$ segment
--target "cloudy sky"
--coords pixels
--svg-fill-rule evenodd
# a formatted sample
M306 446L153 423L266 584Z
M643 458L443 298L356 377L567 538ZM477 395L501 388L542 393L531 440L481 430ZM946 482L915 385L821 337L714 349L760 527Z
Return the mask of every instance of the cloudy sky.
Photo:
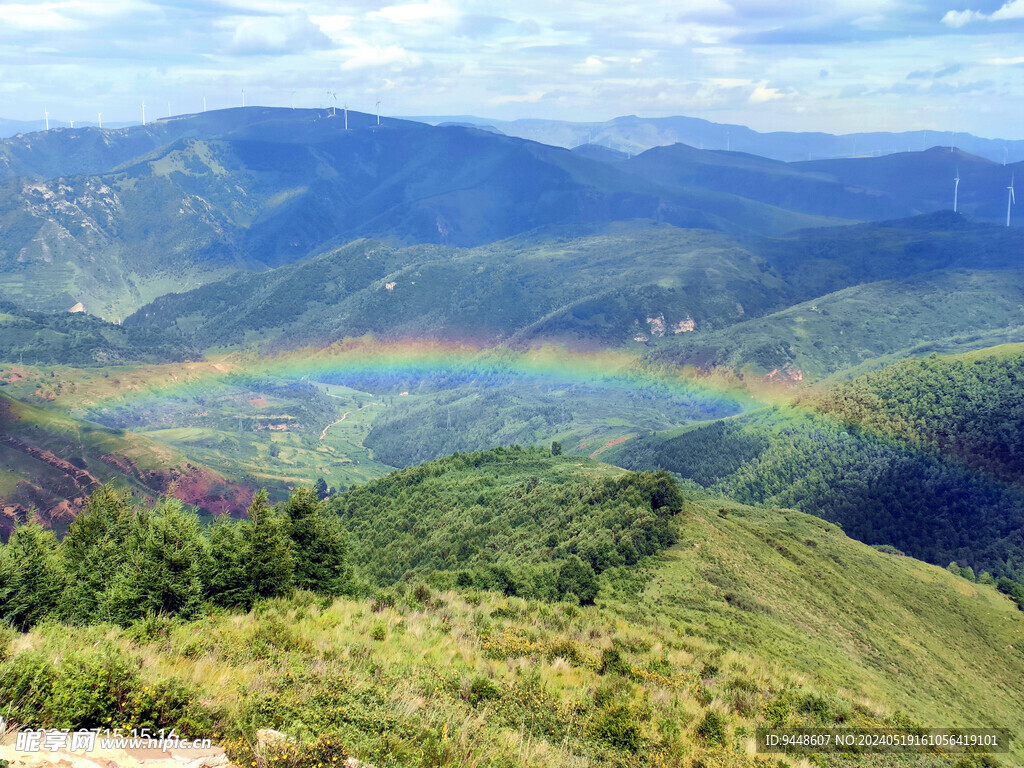
M336 103L371 112L378 98L386 115L480 115L503 119L534 117L589 121L629 114L647 116L688 115L745 124L759 130L820 130L834 133L925 128L965 131L989 137L1024 138L1024 0L610 0L606 2L534 0L431 0L392 4L362 0L293 3L268 0L0 0L0 118L40 119L44 109L59 120L137 120L142 99L150 116L199 111L205 95L209 109L238 105L244 88L246 103L318 107Z

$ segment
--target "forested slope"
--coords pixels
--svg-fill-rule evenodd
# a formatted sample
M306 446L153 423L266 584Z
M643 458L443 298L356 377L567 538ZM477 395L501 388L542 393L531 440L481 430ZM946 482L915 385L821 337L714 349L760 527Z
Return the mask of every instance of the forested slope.
M1024 489L1022 485L1022 439L1021 396L1024 356L1018 346L943 358L911 359L804 399L798 407L775 408L687 430L675 436L646 435L610 451L606 459L630 468L665 468L742 501L794 507L841 523L850 535L869 543L890 544L930 562L944 564L951 561L1019 579L1024 573Z

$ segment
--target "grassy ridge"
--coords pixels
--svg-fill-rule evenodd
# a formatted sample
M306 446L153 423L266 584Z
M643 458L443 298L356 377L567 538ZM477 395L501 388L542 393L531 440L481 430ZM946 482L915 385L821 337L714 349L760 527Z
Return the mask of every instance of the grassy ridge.
M404 582L387 599L326 601L304 594L263 604L247 615L215 613L195 622L147 621L123 631L107 626L75 629L46 625L14 640L0 669L0 687L35 668L36 658L50 664L55 650L89 669L126 658L144 663L139 688L176 685L178 708L168 712L190 728L216 732L238 762L278 757L272 764L305 765L351 754L379 766L772 766L796 764L792 759L765 761L752 755L753 729L760 724L998 726L1024 733L1019 702L1024 671L1024 615L996 591L907 558L890 556L846 538L838 528L801 513L751 509L710 499L691 499L675 521L680 542L638 569L612 569L603 573L596 607L541 603L472 590L453 593ZM274 727L302 740L303 744L253 756L254 730ZM875 758L858 763L867 766L952 766L940 758ZM75 691L75 667L56 667L59 680ZM147 717L155 717L133 693L126 699ZM132 711L117 710L112 722L129 723ZM598 479L615 470L590 466ZM1007 763L1021 759L1020 744Z

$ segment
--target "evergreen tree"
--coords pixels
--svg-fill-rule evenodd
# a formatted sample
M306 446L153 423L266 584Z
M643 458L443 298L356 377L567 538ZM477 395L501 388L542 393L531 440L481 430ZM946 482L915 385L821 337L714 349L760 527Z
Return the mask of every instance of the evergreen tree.
M53 532L46 530L36 522L16 527L4 549L0 569L0 594L3 598L1 610L3 619L21 630L27 629L55 610L58 597L63 587L64 573L56 554L57 542Z
M77 623L88 623L98 620L102 594L113 581L125 558L125 540L126 527L133 513L129 495L106 485L95 491L87 500L82 510L72 523L59 548L60 559L68 576L68 584L60 599L60 615L66 620Z
M242 535L245 543L242 549L251 583L250 599L281 596L290 593L295 583L295 564L294 547L289 537L288 521L280 512L269 505L266 490L261 490L255 497L247 512L250 519L248 524L242 524Z
M170 497L164 499L148 514L135 514L127 537L125 549L127 557L104 596L102 608L111 620L125 624L149 614L168 614L192 618L198 613L204 592L203 575L209 572L207 543L195 513L184 509L180 501Z
M295 548L295 585L300 588L332 594L341 594L349 583L351 576L351 569L348 563L348 550L345 532L339 520L318 498L315 490L301 488L294 490L283 507L289 522L289 533Z

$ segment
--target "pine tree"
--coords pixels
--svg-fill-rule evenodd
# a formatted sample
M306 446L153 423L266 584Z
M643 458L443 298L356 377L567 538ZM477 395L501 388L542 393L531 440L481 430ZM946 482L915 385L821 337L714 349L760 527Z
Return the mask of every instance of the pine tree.
M209 572L207 543L195 513L184 509L180 501L168 496L148 513L141 510L131 516L124 538L125 560L101 599L101 609L110 620L124 625L149 614L168 614L192 618L198 613L204 592L203 575Z
M252 586L251 599L286 595L293 589L296 564L293 545L289 537L288 520L280 512L269 505L266 490L260 490L247 511L251 521L242 529L245 540L244 553Z
M32 523L16 527L3 551L3 563L0 567L0 592L4 599L0 611L4 620L24 631L55 610L58 597L64 585L64 573L56 554L57 542L55 535L37 523Z
M296 489L283 506L289 521L289 533L295 548L296 559L295 570L295 585L300 588L331 594L341 594L350 582L351 569L348 563L348 549L346 535L337 517L328 510L327 506L319 501L315 490Z

